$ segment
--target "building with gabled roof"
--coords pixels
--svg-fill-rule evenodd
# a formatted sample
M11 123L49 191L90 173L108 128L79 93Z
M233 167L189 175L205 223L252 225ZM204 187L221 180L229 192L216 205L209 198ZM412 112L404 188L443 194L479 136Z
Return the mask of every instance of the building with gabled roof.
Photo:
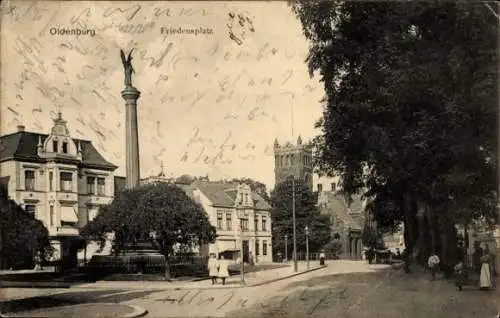
M366 218L366 214L365 210L366 202L359 196L354 196L352 202L348 203L342 194L342 185L340 177L331 177L321 176L314 172L313 153L310 144L304 144L299 135L296 146L287 141L284 145L280 145L276 139L274 143L275 165L275 184L282 182L292 175L296 180L302 180L307 184L312 192L318 194L318 199L317 203L321 213L329 215L332 223L332 237L338 239L342 243L343 249L343 253L342 258L361 259L363 248L361 237Z
M343 248L343 253L342 257L353 259L361 259L363 250L361 236L365 220L365 213L362 199L358 196L353 196L351 204L348 203L343 195L335 191L322 190L318 195L318 206L321 213L329 215L331 223L332 237L339 240L342 244Z
M188 184L176 184L204 208L212 225L216 227L217 237L215 243L203 245L200 249L200 254L205 255L213 253L218 256L222 255L237 260L243 247L243 262L267 263L272 261L272 245L270 205L247 185L230 182L216 182L198 180Z
M76 265L77 250L81 247L81 240L79 236L79 230L97 215L100 207L107 204L113 199L116 181L113 173L118 167L106 160L93 145L91 141L87 140L72 138L66 122L59 111L49 134L25 131L24 126L18 126L18 131L10 134L0 136L0 176L10 198L43 223L47 228L56 252L53 258L62 259L65 266L72 267Z

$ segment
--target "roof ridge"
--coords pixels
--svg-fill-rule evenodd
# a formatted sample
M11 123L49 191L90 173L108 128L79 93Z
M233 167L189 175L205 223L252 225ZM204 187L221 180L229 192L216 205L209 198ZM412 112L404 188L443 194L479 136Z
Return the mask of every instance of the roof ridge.
M47 133L42 133L30 131L15 131L17 132L7 133L9 134L0 135L0 139L6 137L13 136L11 135L19 134L21 135L30 134L45 137L47 137L51 134ZM83 141L92 143L92 140L70 137L72 140L77 141Z
M23 133L25 131L17 131L9 133L1 135L0 134L0 138L12 136L12 135L17 134Z

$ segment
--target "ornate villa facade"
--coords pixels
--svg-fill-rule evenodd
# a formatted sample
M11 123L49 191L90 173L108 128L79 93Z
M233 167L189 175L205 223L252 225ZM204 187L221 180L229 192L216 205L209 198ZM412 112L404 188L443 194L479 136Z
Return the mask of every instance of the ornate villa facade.
M48 230L55 252L54 259L63 259L66 266L76 266L76 256L82 242L78 230L95 217L99 210L100 206L110 203L114 197L116 180L113 173L117 167L104 159L90 141L72 138L66 122L59 113L49 134L45 134L25 131L23 126L18 126L18 132L0 136L0 144L4 145L0 151L0 174L2 178L2 183L7 189L10 198L17 202L28 212L43 223Z

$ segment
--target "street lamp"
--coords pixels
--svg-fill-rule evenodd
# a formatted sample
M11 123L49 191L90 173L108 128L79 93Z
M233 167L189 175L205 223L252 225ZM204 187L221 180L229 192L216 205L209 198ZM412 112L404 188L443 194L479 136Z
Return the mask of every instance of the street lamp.
M245 283L244 276L244 263L243 256L244 258L243 249L244 246L243 241L243 225L242 220L244 219L245 215L244 210L242 209L238 209L237 211L237 215L240 222L240 241L241 239L240 248L240 254L241 264L240 273L241 283L243 284Z
M293 174L292 177L292 208L293 228L293 254L294 268L294 272L298 272L297 256L296 235L296 222L295 201L295 182Z
M307 225L305 227L306 245L306 256L307 268L309 271L310 266L309 259L309 229Z
M285 235L285 262L288 263L288 235Z

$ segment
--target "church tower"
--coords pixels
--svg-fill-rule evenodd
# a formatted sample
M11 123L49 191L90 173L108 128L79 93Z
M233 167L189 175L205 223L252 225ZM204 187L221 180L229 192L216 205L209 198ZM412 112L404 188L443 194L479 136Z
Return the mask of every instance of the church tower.
M276 139L274 143L275 169L274 167L275 175L275 185L281 183L293 175L297 181L297 179L303 180L309 187L312 192L313 182L312 176L313 172L312 151L311 147L302 143L302 139L299 135L296 145L293 145L289 142L282 146L280 145Z

